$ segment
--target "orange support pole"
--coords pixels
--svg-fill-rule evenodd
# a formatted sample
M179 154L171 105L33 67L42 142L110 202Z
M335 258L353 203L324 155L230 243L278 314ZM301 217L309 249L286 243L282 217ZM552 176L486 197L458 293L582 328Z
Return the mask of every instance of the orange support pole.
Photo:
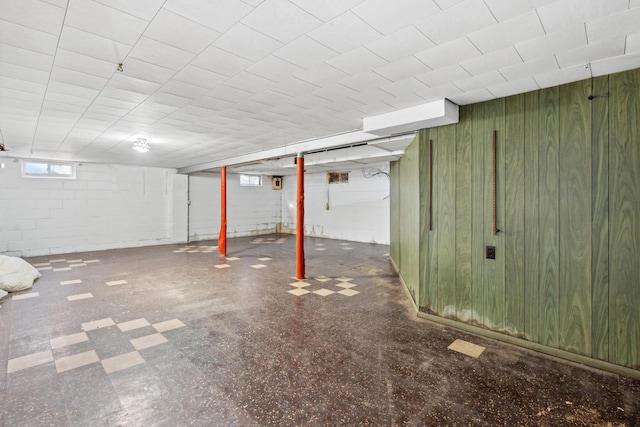
M227 176L226 172L226 168L224 165L221 169L221 223L219 235L218 240L218 250L221 255L226 256L227 252L226 240L227 232L226 202L226 180Z
M297 164L297 194L296 227L296 279L305 279L305 268L304 245L304 160L303 155L299 153L296 160Z

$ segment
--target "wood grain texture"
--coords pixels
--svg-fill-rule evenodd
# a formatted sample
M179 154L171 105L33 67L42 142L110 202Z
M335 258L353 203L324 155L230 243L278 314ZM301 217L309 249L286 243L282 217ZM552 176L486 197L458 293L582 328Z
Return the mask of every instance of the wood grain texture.
M640 72L635 71L610 75L610 127L610 208L610 326L611 330L610 351L610 359L616 363L636 369L640 369L640 172L640 134L639 130L640 116Z
M505 144L505 123L506 103L504 98L497 100L497 107L493 120L497 135L496 157L497 167L497 185L496 194L497 216L496 224L499 231L502 228L506 217L506 180ZM496 280L498 300L498 305L494 322L501 330L504 329L506 310L506 278L505 273L506 263L505 238L506 236L502 231L493 236L493 241L496 247L496 252L503 255L496 258Z
M586 355L591 354L591 137L591 111L588 97L591 93L589 80L560 86L559 122L560 126L559 165L559 228L560 232L559 249L559 298L558 303L559 321L559 348L579 354Z
M483 104L476 104L467 108L472 108L473 122L472 159L473 164L472 177L472 300L474 309L471 322L479 326L485 326L484 293L484 248L485 244L484 235L485 210L484 205L484 187L485 173L484 169L485 147L483 139L485 133L485 121Z
M525 95L518 95L505 99L505 136L504 147L505 169L505 214L501 231L505 241L505 326L513 335L524 336L526 330L525 321L525 155Z
M428 229L428 183L429 167L427 145L430 137L428 128L419 131L419 161L420 193L421 197L420 204L421 215L420 222L420 257L419 261L420 275L420 299L418 303L418 307L426 312L431 312L431 309L434 297L429 276L430 269L436 267L430 258L432 250L431 249L433 237L433 232Z
M399 269L401 264L400 253L400 229L402 223L400 213L400 193L399 189L401 185L400 176L399 172L401 167L400 161L390 162L390 256Z
M438 297L436 306L438 313L448 316L455 315L456 263L455 195L456 137L456 125L451 125L438 128L437 139L438 143L435 150L438 161L437 200L436 209L440 214L436 225L438 235L437 258L436 262L439 268L438 283Z
M525 333L527 338L539 343L540 331L540 214L539 196L540 182L539 175L540 169L539 162L540 128L539 101L540 91L536 91L525 94L525 108L527 112L524 123L525 133L524 160L524 189L525 193L524 202L525 226L524 233L525 255L524 273L525 287Z
M591 151L592 165L591 179L592 202L591 212L592 220L592 240L591 244L592 252L591 270L592 278L592 318L591 357L609 361L609 210L609 76L594 78L592 93L595 97L591 102L592 125L591 136Z
M401 263L400 270L404 280L415 302L419 302L419 232L420 228L419 176L418 170L419 164L419 139L415 138L407 148L404 155L401 159L402 166L400 170L400 212L402 224L400 231L400 255Z
M438 193L437 191L439 179L438 171L439 165L439 159L436 146L440 143L438 139L437 129L431 129L428 134L428 138L432 140L432 152L431 167L433 168L432 175L433 179L432 186L432 206L434 207L432 211L432 229L430 233L429 248L429 268L427 274L427 282L429 297L431 301L431 309L437 308L438 293L439 267L437 263L437 252L439 236L437 224L442 215L435 208L438 203Z
M540 334L539 339L542 344L557 348L559 339L558 326L559 269L559 215L558 211L559 197L558 185L559 173L558 169L559 165L558 153L559 149L559 119L558 114L559 92L558 86L540 91L539 97L540 127L539 158L540 172L539 204L540 222L540 314Z
M417 163L407 160L415 155L412 146L397 166L420 172L405 173L392 166L392 199L392 205L399 199L402 210L392 206L392 218L399 226L392 225L392 256L400 257L404 277L417 250L420 308L434 314L454 304L458 320L510 334L545 345L640 370L640 69L627 72L473 105L461 107L460 122L449 127L420 131L421 139L433 138L433 231L426 232L425 203L421 200L417 209L420 216L417 227L404 213L411 204L402 199L414 193L406 190L406 180L422 180L426 175L426 149ZM492 236L491 199L491 130L498 129L498 172L497 203L499 235ZM497 260L485 260L485 245L496 245ZM411 241L410 230L417 230L418 242ZM415 191L424 199L424 182ZM409 244L394 245L396 235Z
M489 323L495 330L504 328L505 308L505 283L504 270L505 264L504 235L500 233L494 235L493 228L493 184L491 179L493 159L493 131L497 130L496 161L496 186L497 225L499 230L504 219L504 128L504 98L486 102L484 139L485 151L485 178L484 199L485 221L483 233L486 244L496 246L496 260L485 259L484 266L484 277L485 289L483 306Z
M472 255L471 251L472 229L472 172L473 168L472 159L473 126L470 108L461 108L455 144L456 148L455 183L455 198L456 262L456 279L456 298L455 303L458 317L464 316L473 308L472 301L472 284L471 273Z

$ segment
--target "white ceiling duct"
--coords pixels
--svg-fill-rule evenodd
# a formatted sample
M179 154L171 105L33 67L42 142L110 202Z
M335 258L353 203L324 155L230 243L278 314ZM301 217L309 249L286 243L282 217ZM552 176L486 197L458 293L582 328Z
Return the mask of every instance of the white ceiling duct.
M446 99L439 100L420 105L370 117L363 118L363 132L381 136L400 134L421 129L457 123L459 119L459 106Z

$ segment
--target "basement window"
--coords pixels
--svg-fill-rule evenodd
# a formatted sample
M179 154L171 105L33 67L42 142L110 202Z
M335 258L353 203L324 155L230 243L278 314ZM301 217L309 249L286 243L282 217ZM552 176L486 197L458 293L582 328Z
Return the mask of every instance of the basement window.
M262 186L262 176L260 175L249 175L241 174L240 177L240 185L243 186Z
M22 160L22 176L29 178L51 178L76 179L76 164L68 162L48 161L42 161Z
M329 184L346 183L350 182L349 181L349 173L347 172L328 172L327 175L327 179Z

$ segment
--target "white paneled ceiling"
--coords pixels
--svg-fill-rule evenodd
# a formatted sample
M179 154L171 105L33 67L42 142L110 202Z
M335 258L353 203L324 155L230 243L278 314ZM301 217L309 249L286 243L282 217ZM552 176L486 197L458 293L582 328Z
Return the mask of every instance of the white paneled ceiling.
M627 0L125 0L0 0L0 129L11 157L116 163L181 168L224 163L225 159L256 158L300 142L362 131L364 117L380 115L445 98L462 105L640 67L640 0ZM344 154L326 155L317 164L334 161L346 166L397 158L408 138L377 142L374 148L361 148ZM144 156L130 149L135 138L147 138L152 150ZM259 166L282 166L272 160Z

